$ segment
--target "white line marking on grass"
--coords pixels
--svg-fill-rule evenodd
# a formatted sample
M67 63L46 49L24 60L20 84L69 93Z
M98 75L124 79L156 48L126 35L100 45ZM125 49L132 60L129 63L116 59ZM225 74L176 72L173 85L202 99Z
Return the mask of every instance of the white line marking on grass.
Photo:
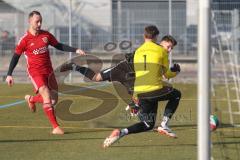
M24 103L26 101L24 100L20 100L22 101L18 101L16 102L3 105L0 106L0 109L5 108L6 108L20 104Z
M95 89L93 88L103 87L111 84L109 83L102 83L104 84L99 84L91 86L86 86L86 88L83 88L77 89L66 91L62 93L59 93L59 97L60 96L68 97L66 93L69 93L77 91L83 91L87 90L87 88L91 88ZM17 105L24 103L26 102L24 100L20 100L20 101L15 102L3 105L0 105L0 109L11 107ZM181 99L181 101L197 101L197 99L195 98L190 98L186 99ZM0 96L0 98L21 98L18 96ZM213 101L227 101L227 99L212 99L214 100L210 100ZM73 96L69 95L69 97L79 97L75 95L76 96Z
M47 126L23 126L25 125L15 126L8 125L4 126L5 125L1 126L0 127L1 128L20 128L35 129L50 129L53 127ZM102 131L100 130L106 131L114 129L112 128L87 128L75 126L69 126L67 127L67 126L62 128L67 129L79 129L83 130L98 131ZM240 132L240 128L233 128L229 127L227 128L219 128L218 130L213 132L213 133L217 133L218 131L231 132L235 131L236 132ZM197 130L197 128L186 128L188 129L184 129L187 130Z
M96 88L106 86L110 84L107 83L103 83L105 84L99 84L92 86L88 86L85 88L70 90L63 93L59 93L59 96L62 96L60 95L64 96L66 92L67 93L70 93L76 91L84 91L88 89L86 88ZM3 105L0 105L0 109L11 107L19 104L25 103L25 100L20 100L22 101L19 101ZM5 96L0 96L1 98ZM8 98L10 97L8 96L7 96Z
M0 128L17 128L32 129L50 129L53 127L47 126L0 126ZM86 128L78 127L70 126L68 127L62 127L65 129L79 129L83 130L98 131L108 131L114 129L112 128Z

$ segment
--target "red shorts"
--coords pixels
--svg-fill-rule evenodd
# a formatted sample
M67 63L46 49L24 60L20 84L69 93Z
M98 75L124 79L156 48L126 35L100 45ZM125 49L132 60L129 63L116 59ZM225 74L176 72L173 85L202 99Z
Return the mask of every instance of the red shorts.
M29 75L30 78L33 84L34 88L34 92L37 93L38 93L40 87L41 87L45 85L46 86L51 90L53 90L57 91L58 89L58 85L54 74L45 74L41 75L35 75L33 76Z

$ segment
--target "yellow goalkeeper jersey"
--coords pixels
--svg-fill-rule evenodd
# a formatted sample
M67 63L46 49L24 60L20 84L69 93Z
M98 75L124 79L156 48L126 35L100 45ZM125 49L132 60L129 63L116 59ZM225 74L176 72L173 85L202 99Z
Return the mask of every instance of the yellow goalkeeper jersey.
M164 75L167 78L171 78L176 76L176 72L171 72L169 68L169 63L167 50L165 49L161 46L155 43L150 41L151 42L146 42L139 47L136 51L134 55L134 67L136 79L135 78L134 89L134 96L136 96L140 93L144 93L154 91L163 88L163 84L162 79Z

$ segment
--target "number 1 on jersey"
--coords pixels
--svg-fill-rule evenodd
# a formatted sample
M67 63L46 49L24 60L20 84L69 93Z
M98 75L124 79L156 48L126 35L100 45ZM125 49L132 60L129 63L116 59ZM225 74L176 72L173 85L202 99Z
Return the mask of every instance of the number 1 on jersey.
M144 71L146 71L146 55L143 55L144 59Z

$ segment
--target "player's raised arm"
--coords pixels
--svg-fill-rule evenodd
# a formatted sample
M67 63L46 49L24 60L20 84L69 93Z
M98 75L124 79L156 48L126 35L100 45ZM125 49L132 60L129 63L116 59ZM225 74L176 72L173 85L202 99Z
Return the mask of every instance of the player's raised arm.
M57 40L52 34L48 32L49 36L49 44L55 48L59 50L68 52L72 52L76 53L80 55L85 55L85 52L82 50L78 48L73 47L59 42Z
M12 86L14 84L14 80L12 76L13 71L17 64L19 60L20 56L20 55L15 53L12 57L9 67L6 79L7 84L10 86Z
M54 45L55 48L62 51L70 52L74 52L80 55L85 55L86 53L82 50L81 49L72 47L61 43L56 43L58 44Z

